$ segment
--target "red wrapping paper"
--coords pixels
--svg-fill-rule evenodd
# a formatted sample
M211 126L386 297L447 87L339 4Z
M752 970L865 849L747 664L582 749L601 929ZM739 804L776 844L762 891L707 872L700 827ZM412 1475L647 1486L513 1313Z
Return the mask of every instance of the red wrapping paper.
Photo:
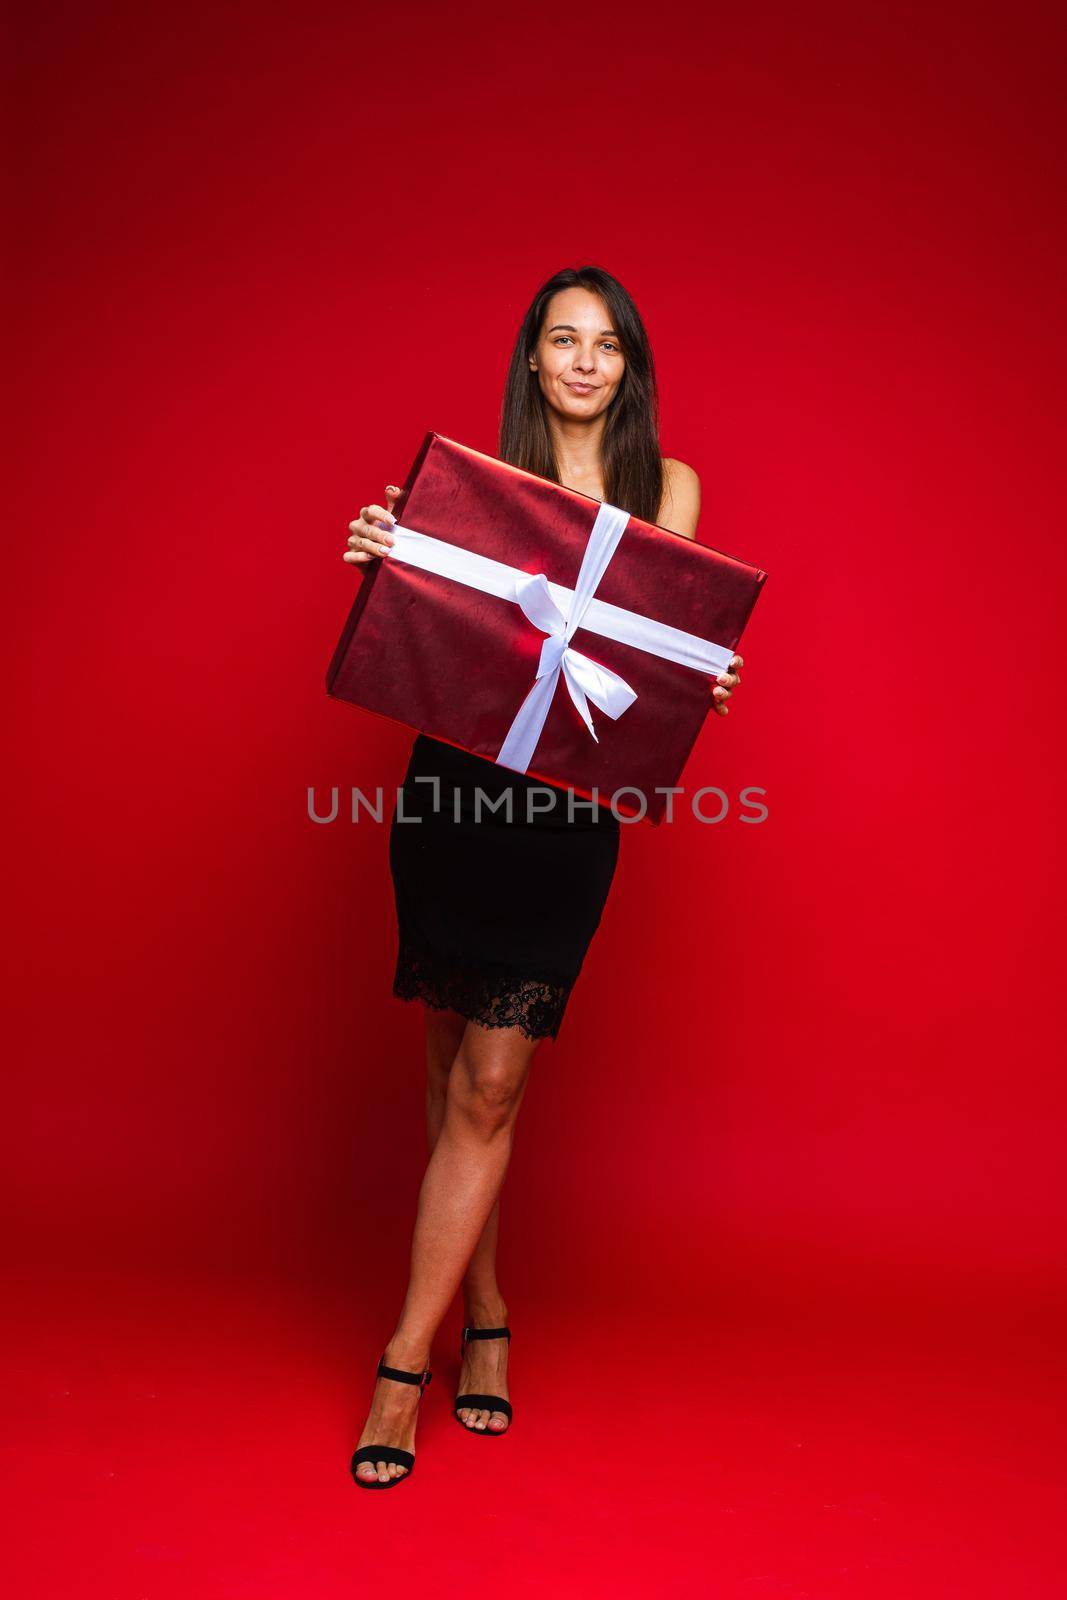
M363 566L361 585L327 671L327 693L493 761L534 680L545 635L527 619L518 605L387 556ZM616 721L591 706L597 741L588 732L561 676L527 775L609 805L617 792L618 814L639 816L644 795L648 821L661 821L667 800L656 788L676 786L713 699L711 676L582 628L571 641L576 649L622 675L638 697ZM397 523L573 588L599 502L431 432L426 437L393 509ZM764 571L632 516L596 592L597 597L735 650L766 578Z

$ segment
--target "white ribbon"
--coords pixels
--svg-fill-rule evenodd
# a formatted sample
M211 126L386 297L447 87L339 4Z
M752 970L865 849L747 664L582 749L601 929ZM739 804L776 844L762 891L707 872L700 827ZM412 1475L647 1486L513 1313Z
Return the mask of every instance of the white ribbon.
M570 695L592 737L597 740L588 705L590 699L614 721L637 699L636 692L622 677L573 648L569 642L579 627L708 674L724 671L733 655L730 649L666 624L594 598L596 590L618 546L629 519L629 513L602 502L591 530L574 589L550 582L544 573L533 574L396 523L391 529L394 541L388 561L397 560L518 604L530 621L546 634L535 679L502 744L495 762L525 773L530 765L562 672Z

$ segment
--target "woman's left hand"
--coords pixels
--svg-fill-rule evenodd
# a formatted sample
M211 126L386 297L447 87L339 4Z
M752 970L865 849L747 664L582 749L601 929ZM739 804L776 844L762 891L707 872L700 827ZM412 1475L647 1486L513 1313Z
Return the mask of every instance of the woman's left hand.
M729 662L727 671L710 680L713 685L712 691L714 708L717 713L724 716L729 714L729 709L725 702L731 697L733 690L741 681L739 670L743 665L743 658L735 654Z

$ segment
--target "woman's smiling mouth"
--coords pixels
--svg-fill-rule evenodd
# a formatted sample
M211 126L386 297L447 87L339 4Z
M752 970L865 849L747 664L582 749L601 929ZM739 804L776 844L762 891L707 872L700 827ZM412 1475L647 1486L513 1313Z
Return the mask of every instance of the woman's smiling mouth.
M564 380L565 386L572 390L576 394L584 395L593 392L600 385L578 382L569 382Z

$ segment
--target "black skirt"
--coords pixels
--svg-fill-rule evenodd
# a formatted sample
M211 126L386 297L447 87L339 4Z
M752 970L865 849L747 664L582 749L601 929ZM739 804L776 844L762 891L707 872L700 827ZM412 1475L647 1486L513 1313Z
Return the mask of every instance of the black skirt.
M451 1009L487 1027L518 1027L528 1038L557 1037L568 999L607 900L619 852L619 822L609 808L591 804L565 788L546 784L421 734L416 737L390 826L390 855L399 937L393 994L440 1009Z

